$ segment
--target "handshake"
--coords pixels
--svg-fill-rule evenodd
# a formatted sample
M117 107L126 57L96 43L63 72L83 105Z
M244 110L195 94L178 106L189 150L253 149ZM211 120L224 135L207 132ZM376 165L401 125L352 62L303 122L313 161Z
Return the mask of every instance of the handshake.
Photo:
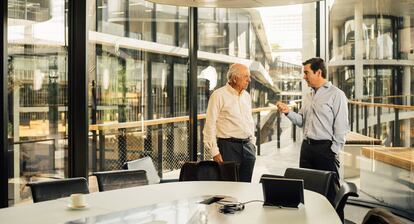
M289 113L290 109L287 104L280 102L282 101L278 101L276 104L277 107L279 112L285 113L285 114Z

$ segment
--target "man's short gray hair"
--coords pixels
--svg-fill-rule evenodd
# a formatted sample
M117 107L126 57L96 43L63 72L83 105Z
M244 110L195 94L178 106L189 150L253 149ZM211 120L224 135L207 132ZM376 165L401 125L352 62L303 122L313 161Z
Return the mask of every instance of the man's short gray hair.
M229 68L229 69L227 73L227 78L228 82L235 79L235 77L239 77L243 75L244 75L244 71L250 72L249 71L248 67L242 64L232 64Z

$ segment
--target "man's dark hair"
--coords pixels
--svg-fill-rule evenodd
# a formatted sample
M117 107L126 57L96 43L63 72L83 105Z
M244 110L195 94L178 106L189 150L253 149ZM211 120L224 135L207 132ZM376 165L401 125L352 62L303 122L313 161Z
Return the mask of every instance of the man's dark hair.
M317 58L313 58L309 59L302 63L303 66L310 64L310 68L311 68L313 72L316 72L319 68L321 71L321 75L325 80L327 72L325 63L323 59L316 57Z

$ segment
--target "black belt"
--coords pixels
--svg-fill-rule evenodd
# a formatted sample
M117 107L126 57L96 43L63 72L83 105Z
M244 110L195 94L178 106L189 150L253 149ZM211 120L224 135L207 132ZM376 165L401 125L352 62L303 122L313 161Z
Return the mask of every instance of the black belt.
M238 143L242 143L244 144L249 142L251 140L248 138L244 139L234 138L218 138L218 140L222 140L232 142Z
M302 140L310 145L323 144L332 143L332 141L330 140L316 140L308 138L306 139Z

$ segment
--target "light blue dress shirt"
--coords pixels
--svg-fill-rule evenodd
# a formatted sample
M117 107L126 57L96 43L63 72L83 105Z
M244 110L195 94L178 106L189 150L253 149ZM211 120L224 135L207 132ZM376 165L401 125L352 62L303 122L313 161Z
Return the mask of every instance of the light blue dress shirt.
M337 154L340 149L342 148L346 141L345 136L349 132L347 98L342 90L341 90L335 86L333 86L331 82L327 82L316 91L313 88L310 93L305 96L303 101L303 105L298 114L292 111L291 111L286 115L296 126L303 128L304 137L316 140L331 140L332 144L331 148L333 152Z

